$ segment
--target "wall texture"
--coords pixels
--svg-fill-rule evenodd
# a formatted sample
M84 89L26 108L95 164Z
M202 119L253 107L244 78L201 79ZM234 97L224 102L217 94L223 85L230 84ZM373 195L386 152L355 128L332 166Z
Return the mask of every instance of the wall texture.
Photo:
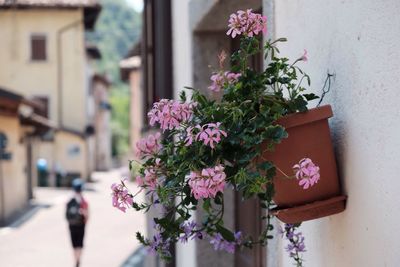
M345 192L349 196L346 211L341 214L303 224L302 228L306 238L307 251L305 258L307 267L331 267L398 266L400 249L398 243L400 232L398 225L400 214L399 180L398 175L400 169L397 163L400 156L400 119L398 85L400 78L400 45L399 41L400 9L400 2L396 0L375 1L371 0L346 1L342 0L323 1L313 0L273 0L274 7L272 11L275 37L288 37L289 43L281 46L281 51L293 59L302 55L303 49L308 49L309 61L301 64L312 78L312 90L319 94L328 71L335 74L333 86L323 102L332 104L334 116L330 121L334 138L338 164ZM287 260L285 255L278 255L279 266L293 266Z
M25 171L26 165L26 149L22 141L22 129L19 123L19 119L16 117L12 117L0 116L0 132L3 132L8 137L8 145L5 152L10 152L12 157L11 160L0 160L0 173L4 188L0 188L0 194L3 194L0 199L4 203L0 203L0 216L4 216L4 218L0 218L0 222L3 219L7 220L17 212L24 208L27 204L28 200L28 188L27 179ZM3 206L5 210L1 210Z
M57 68L58 64L57 51L57 31L68 25L74 24L61 35L62 64L62 82L63 120L66 127L82 131L86 125L86 116L85 69L84 33L81 23L73 24L82 19L82 10L51 10L1 10L0 15L0 35L3 39L0 43L0 85L10 90L15 91L29 97L33 95L40 96L49 96L49 109L50 119L58 124L58 79ZM47 60L43 62L31 61L30 56L30 38L31 34L44 34L47 39ZM70 112L72 107L75 112Z
M86 140L74 134L62 131L59 131L55 136L55 141L54 150L57 160L56 164L61 164L62 169L67 172L72 173L79 173L84 180L88 179L90 174L88 171L89 167L88 156L88 148Z
M142 77L140 69L131 71L129 75L130 93L131 102L130 107L130 139L131 151L135 156L136 150L136 144L142 137L142 131L144 122L143 121L143 89L140 83Z
M110 124L111 116L111 111L107 109L101 107L102 103L109 103L108 85L103 82L98 81L94 81L93 85L95 104L94 103L96 112L95 117L95 140L94 144L95 148L93 154L89 153L91 155L95 155L95 169L99 171L108 171L111 167L111 128Z
M0 34L2 38L0 42L0 86L28 97L35 96L47 96L49 101L49 108L48 113L50 118L57 126L61 126L83 133L87 124L87 88L87 79L85 75L86 66L83 22L83 11L79 9L64 10L48 9L29 9L25 10L0 10ZM82 158L84 154L81 154L81 159L72 164L75 159L69 162L64 152L65 146L70 146L76 143L74 139L61 134L56 139L56 143L53 147L47 143L41 146L38 141L34 148L34 162L39 157L45 156L49 163L61 164L62 168L68 172L80 171L85 178L88 176L89 166L86 158ZM30 37L35 34L42 34L46 36L46 47L47 61L31 61ZM61 99L62 105L61 111L62 117L62 125L59 125L59 80L62 87ZM83 147L80 153L85 153L86 146L83 139L78 142ZM48 165L52 170L55 165ZM57 141L71 143L57 143ZM36 152L43 152L39 156ZM59 67L62 75L58 73Z
M181 91L185 90L189 98L192 91L183 89L186 86L193 86L192 79L192 40L190 28L189 7L190 0L173 0L171 5L172 19L172 28L173 34L172 38L173 46L173 76L174 99L178 99ZM195 241L190 241L186 244L176 244L176 267L184 267L188 266L195 267L197 266L196 257L196 245Z

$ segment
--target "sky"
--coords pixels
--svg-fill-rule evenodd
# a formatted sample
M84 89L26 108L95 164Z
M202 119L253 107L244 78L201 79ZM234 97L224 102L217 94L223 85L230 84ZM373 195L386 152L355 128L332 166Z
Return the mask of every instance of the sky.
M126 0L128 3L129 4L137 11L140 12L143 10L143 0Z

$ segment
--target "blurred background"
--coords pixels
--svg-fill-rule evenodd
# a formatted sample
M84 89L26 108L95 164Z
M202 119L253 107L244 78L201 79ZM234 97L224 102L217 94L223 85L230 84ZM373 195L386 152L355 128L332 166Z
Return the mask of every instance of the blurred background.
M146 255L135 240L135 231L142 231L151 237L150 227L154 214L145 215L131 211L124 214L111 206L110 185L123 177L129 177L128 159L135 159L134 148L136 141L151 132L146 115L154 102L164 98L176 98L186 85L197 88L207 94L212 72L218 69L218 54L223 50L229 55L239 47L239 39L226 36L228 16L238 10L252 9L267 16L267 32L264 39L287 37L289 41L279 47L282 54L292 59L300 57L307 48L309 60L302 67L312 79L311 92L321 96L327 73L332 74L332 85L322 104L330 104L335 115L330 121L337 162L344 193L349 196L345 212L333 216L304 223L301 228L306 237L305 264L310 267L355 267L398 266L400 233L398 229L400 198L397 160L400 156L400 116L398 87L400 64L399 24L400 0L344 0L122 0L0 0L0 267L73 267L73 257L65 214L65 206L72 193L70 186L73 179L80 176L86 183L85 196L89 203L90 213L81 267L145 266L150 267L166 266L156 256ZM207 241L193 241L170 248L175 259L167 266L188 267L264 267L293 266L284 252L285 244L276 237L264 248L237 251L233 254L215 251ZM256 201L241 202L240 196L227 190L224 196L225 209L224 220L227 227L256 235L262 230L262 210ZM260 54L251 57L252 67L261 71L266 63ZM199 221L203 218L200 211L196 216Z
M142 255L135 237L135 231L145 231L145 219L143 214L131 212L124 214L112 207L110 185L123 177L130 177L127 167L128 159L132 157L130 111L131 96L129 84L120 69L120 65L131 68L135 62L121 62L134 48L140 39L142 28L141 13L144 5L141 0L0 0L0 267L73 266L73 255L65 212L66 204L73 194L70 188L72 180L79 177L85 181L84 195L89 203L90 217L87 228L82 266L140 266Z

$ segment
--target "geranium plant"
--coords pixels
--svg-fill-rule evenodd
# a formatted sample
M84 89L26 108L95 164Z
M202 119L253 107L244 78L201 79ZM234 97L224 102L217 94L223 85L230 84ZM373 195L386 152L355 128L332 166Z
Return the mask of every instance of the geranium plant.
M262 45L259 36L266 31L266 17L248 10L238 12L230 16L227 35L233 38L240 38L240 49L231 56L230 70L223 69L226 56L223 52L219 57L221 69L212 74L209 90L220 96L211 100L195 88L189 101L183 91L179 100L163 99L156 103L148 114L150 125L159 128L159 132L149 135L137 144L138 155L142 160L142 166L136 180L139 187L138 191L145 190L147 196L145 203L137 203L123 181L112 186L114 206L125 212L126 208L131 207L139 211L147 211L158 204L165 211L154 220L155 236L147 238L137 232L137 239L151 251L158 252L164 260L170 258L169 247L176 242L186 242L190 239L206 239L218 250L225 250L232 253L239 247L252 247L257 244L266 245L273 227L270 222L271 216L268 212L273 205L274 188L273 177L279 176L298 180L299 186L306 190L319 181L319 168L308 158L299 158L297 162L293 162L293 173L285 173L272 162L262 157L263 150L267 149L273 151L275 145L288 136L284 128L275 122L287 114L307 111L308 102L317 98L314 94L306 94L303 81L310 85L310 78L298 66L298 62L307 61L307 52L291 63L288 58L279 56L278 43L287 41L283 37L275 41L267 41ZM224 226L224 199L223 195L225 190L240 191L244 199L258 197L266 211L265 215L259 220L265 220L265 230L257 237L252 237L237 229L229 229ZM281 232L290 242L287 249L298 265L302 267L302 261L299 253L305 250L302 235L295 232L296 225L286 225ZM249 57L262 53L269 65L260 73L248 66ZM205 217L194 219L194 210L203 209Z

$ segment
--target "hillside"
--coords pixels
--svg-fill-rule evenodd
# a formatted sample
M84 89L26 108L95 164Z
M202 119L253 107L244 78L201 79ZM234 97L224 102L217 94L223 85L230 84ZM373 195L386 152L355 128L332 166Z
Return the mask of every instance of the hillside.
M138 13L125 2L125 0L101 0L103 7L102 11L96 25L96 28L94 32L88 33L88 41L98 46L102 54L102 60L97 63L97 71L108 74L116 84L120 84L118 63L127 53L134 43L138 41L141 33L141 14Z

